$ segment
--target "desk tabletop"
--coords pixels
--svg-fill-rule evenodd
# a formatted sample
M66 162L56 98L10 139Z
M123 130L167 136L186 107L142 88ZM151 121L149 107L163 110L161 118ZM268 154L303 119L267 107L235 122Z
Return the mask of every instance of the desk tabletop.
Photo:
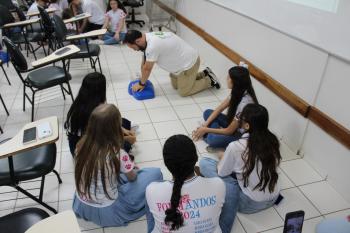
M95 30L88 32L80 34L67 37L66 40L73 40L86 38L100 36L100 35L104 35L107 31L107 29L97 29L99 30Z
M40 18L37 18L33 19L29 19L24 21L20 21L12 23L10 23L3 25L3 28L7 28L19 26L24 26L39 22L40 20Z
M73 45L69 45L59 49L52 53L50 55L36 61L32 62L32 65L35 69L35 67L42 66L46 64L53 63L53 62L61 60L71 55L79 52L80 50L77 46ZM58 55L57 54L58 51L65 49L65 48L69 48L69 50L62 54Z
M1 159L26 151L48 144L52 143L58 140L59 139L58 120L57 116L53 116L53 117L44 118L27 124L12 138L4 143L0 144L0 157ZM42 139L38 139L34 142L26 144L23 144L23 134L24 130L30 128L35 127L45 122L49 122L50 125L52 130L52 135L48 137Z
M64 20L64 22L65 24L70 23L76 22L84 19L92 17L90 16L92 15L88 13L84 13L73 17L69 19Z
M75 215L73 211L72 210L68 210L49 217L45 219L44 219L30 227L25 233L49 233L47 232L54 233L79 233L81 232Z
M40 15L40 12L39 11L35 11L35 12L28 13L27 16L27 17L31 17ZM47 8L46 11L48 13L52 13L58 10L55 8Z

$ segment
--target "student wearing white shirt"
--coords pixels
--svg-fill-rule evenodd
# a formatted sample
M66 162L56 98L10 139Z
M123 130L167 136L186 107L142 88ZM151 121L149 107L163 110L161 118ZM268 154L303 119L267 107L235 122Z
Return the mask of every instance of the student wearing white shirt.
M142 51L144 55L141 67L141 77L139 82L133 85L132 89L134 92L143 90L145 86L146 82L149 78L154 65L155 64L170 73L171 82L174 89L177 89L180 96L189 96L212 87L220 88L220 85L211 69L207 67L204 71L198 72L200 64L200 58L198 52L178 36L171 32L158 32L142 33L136 30L129 30L126 34L124 41L128 46L136 51Z
M75 8L77 8L81 7L82 12L84 13L88 13L92 16L90 18L84 19L82 24L79 29L78 28L79 33L91 31L101 29L104 23L104 13L100 7L99 7L95 1L91 0L72 0L71 4L73 4Z
M78 217L94 223L103 227L122 226L126 226L129 222L137 219L144 215L146 211L145 206L145 190L148 184L154 181L162 180L162 175L159 168L145 168L140 170L136 168L134 163L127 153L122 149L123 139L122 121L119 110L113 104L103 104L96 107L91 114L86 131L77 146L75 160L75 176L76 192L73 203L73 210Z
M173 181L152 182L146 189L147 210L146 213L148 228L148 233L165 233L169 232L186 233L204 232L211 233L221 233L222 229L219 221L221 210L224 206L225 194L225 184L219 177L207 178L196 176L194 172L194 168L198 158L195 145L190 138L184 135L174 135L166 140L163 150L164 164L171 173L173 177Z
M36 0L29 8L27 12L27 14L34 13L38 12L39 10L38 11L38 6L40 6L44 8L46 8L48 1L49 0ZM40 16L33 16L30 18L37 18Z
M208 109L204 111L203 116L205 122L193 132L192 136L195 141L199 140L202 137L209 145L207 149L210 153L215 148L221 148L225 149L229 143L240 138L241 134L239 131L238 123L239 116L246 105L250 103L258 103L248 69L242 66L235 66L229 69L227 77L227 85L231 92L229 96L214 110ZM228 108L227 114L221 113Z
M57 10L53 13L60 17L62 17L62 14L63 10L68 8L69 7L68 2L67 0L50 0L50 3L48 7L50 8L54 8Z
M268 130L268 113L265 107L257 104L248 104L243 110L241 114L241 126L245 131L241 139L230 143L223 155L219 155L219 162L211 158L203 158L200 162L200 173L207 177L222 177L226 184L226 200L228 207L223 210L224 221L228 233L229 233L232 227L237 211L248 214L257 212L270 207L274 205L279 195L280 189L278 182L278 177L277 168L281 160L279 148L279 142L276 136Z

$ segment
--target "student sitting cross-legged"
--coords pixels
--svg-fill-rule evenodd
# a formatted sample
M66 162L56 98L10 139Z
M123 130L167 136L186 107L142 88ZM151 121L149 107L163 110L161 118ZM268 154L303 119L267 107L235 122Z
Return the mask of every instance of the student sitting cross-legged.
M84 77L82 84L77 97L76 97L67 114L66 122L65 122L64 126L67 131L68 140L71 153L74 157L75 148L77 143L85 132L90 115L94 108L101 104L106 103L106 79L104 75L98 72L94 72L89 74ZM134 144L136 140L135 132L131 128L131 123L129 120L122 118L122 124L124 136L125 141L122 148L128 152L131 150L132 144Z
M199 140L202 136L209 145L208 152L214 148L226 148L229 143L240 138L241 134L239 131L238 120L240 114L245 106L250 103L258 103L251 81L248 69L242 66L236 66L229 69L227 79L227 85L231 92L230 96L225 99L215 110L207 109L203 115L205 121L202 126L196 129L193 133L193 140ZM221 113L228 108L227 114Z
M225 194L225 186L223 181L219 178L207 178L195 176L194 168L198 158L195 145L190 138L184 135L175 135L166 140L163 150L164 163L173 176L173 181L152 182L146 189L146 195L148 210L146 215L148 227L148 232L157 233L169 232L188 233L196 232L221 233L222 228L219 224L219 217L224 204Z
M279 142L276 136L268 130L268 113L265 107L257 104L248 104L243 110L240 116L240 123L245 132L242 138L229 144L224 154L219 155L219 162L211 158L203 158L200 162L200 173L206 177L215 177L220 176L224 181L226 185L226 195L225 204L220 220L220 225L225 226L222 233L230 233L237 211L244 213L254 213L273 206L279 196L280 188L278 184L278 177L277 168L281 159L279 148Z
M90 117L86 132L77 145L75 160L75 176L76 192L73 203L73 209L77 217L85 219L103 227L118 226L125 226L129 222L137 219L145 214L145 189L149 183L163 179L159 168L145 168L141 170L137 170L133 162L122 148L123 138L123 134L121 124L122 121L119 110L112 104L102 104L95 108Z

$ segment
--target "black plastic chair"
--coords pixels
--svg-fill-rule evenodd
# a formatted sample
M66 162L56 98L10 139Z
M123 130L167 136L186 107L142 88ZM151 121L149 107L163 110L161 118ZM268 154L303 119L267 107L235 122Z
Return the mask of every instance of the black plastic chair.
M12 0L2 0L0 1L0 5L1 5L7 8L11 11L12 11L14 10L16 6L13 4Z
M128 14L131 16L131 20L126 20L127 25L129 28L129 25L133 24L137 24L141 27L143 27L144 24L145 26L145 21L143 20L136 20L135 13L135 8L142 7L144 4L144 0L125 0L124 2L123 0L123 5L131 8L131 12Z
M29 69L26 59L18 48L11 40L4 36L3 40L10 56L10 60L23 84L23 111L25 111L25 100L27 99L32 106L31 119L32 122L34 119L34 114L35 96L36 92L42 90L55 86L59 85L61 88L64 100L65 98L65 93L69 94L74 102L74 100L69 82L71 79L71 75L67 72L66 67L65 60L62 59L63 67L55 66L47 66L40 68L33 68ZM26 92L26 88L29 88L32 92L32 98ZM27 78L23 79L22 73L27 73L28 71ZM66 83L68 90L62 85Z
M50 48L53 52L54 51L57 49L55 45L55 34L54 36L55 30L54 25L50 16L44 8L40 6L38 6L38 10L40 14L41 21L45 35L45 37L48 43L48 50L47 54L50 54Z
M83 45L77 45L78 48L79 46L80 52L74 54L69 58L72 59L83 59L87 58L90 60L91 68L93 68L96 72L96 63L100 64L99 65L100 71L102 74L102 68L100 62L99 56L101 52L100 46L96 44L89 44L88 42L88 38L84 38L85 44ZM64 46L63 42L65 42L68 35L68 32L66 27L62 19L56 15L53 16L53 17L55 32L57 47L59 48Z
M19 45L24 44L27 49L27 57L28 55L28 51L32 53L35 59L37 59L35 53L39 48L44 46L43 45L44 36L42 33L36 32L31 32L24 26L19 27L3 28L3 36L5 36L11 39L15 44ZM1 5L0 6L0 27L2 27L6 24L15 22L15 19L9 10L9 9ZM21 10L17 7L14 9L16 14L17 13L21 21L26 20L25 16L21 15ZM38 48L34 49L33 44L32 46L31 42L35 43L39 43L40 45Z
M42 220L49 217L49 214L44 211L44 210L37 208L27 208L7 215L2 217L0 217L0 226L1 232L12 233L24 233L32 226Z
M53 171L56 175L59 182L61 185L62 181L58 173L54 169L56 161L56 143L51 144L45 145L28 151L16 154L7 158L0 159L0 186L10 186L16 189L28 197L55 213L57 213L57 211L43 201L43 196L45 180L45 176ZM24 189L19 186L20 182L36 179L37 178L41 178L41 183L40 187L39 198L33 195Z

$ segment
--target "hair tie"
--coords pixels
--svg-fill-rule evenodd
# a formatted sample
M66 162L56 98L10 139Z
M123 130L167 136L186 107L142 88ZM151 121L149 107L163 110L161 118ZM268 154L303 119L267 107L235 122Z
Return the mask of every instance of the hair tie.
M239 64L239 66L243 67L247 69L248 69L248 63L247 65L244 61L240 61Z

